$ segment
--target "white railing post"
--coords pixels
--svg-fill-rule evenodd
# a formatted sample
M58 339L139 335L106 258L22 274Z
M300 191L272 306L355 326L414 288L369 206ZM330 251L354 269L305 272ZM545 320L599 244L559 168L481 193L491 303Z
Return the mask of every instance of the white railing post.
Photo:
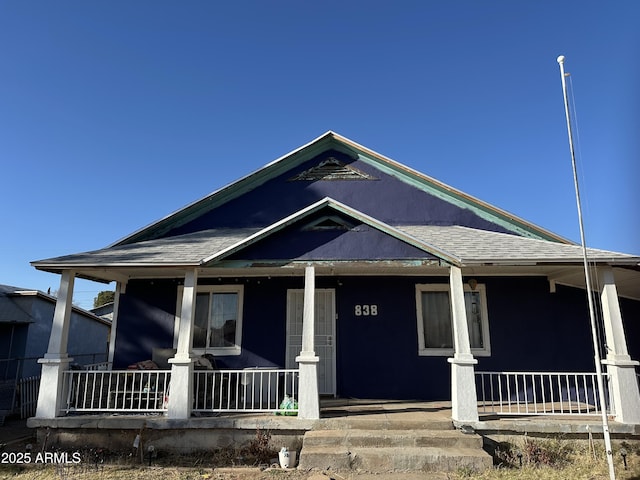
M461 268L450 266L450 292L453 328L454 346L454 357L447 360L452 366L452 420L459 422L475 422L479 420L478 413L474 366L477 362L471 353L462 277Z
M186 272L184 283L182 305L179 322L177 351L174 358L169 359L169 363L172 365L167 414L168 418L185 419L191 417L193 394L193 359L191 355L197 288L197 269Z
M599 270L602 277L601 301L605 331L607 351L606 358L602 363L606 365L609 376L610 393L613 400L615 412L615 420L620 423L631 424L640 424L640 393L636 376L635 369L640 363L632 360L628 353L626 339L613 271L610 266Z
M315 355L314 347L315 325L315 271L313 266L308 266L305 270L304 300L303 313L302 347L300 354L296 357L295 361L299 363L299 376L300 380L299 387L299 400L298 398L299 410L298 417L302 419L319 419L320 414L319 401L317 369L319 357Z
M73 307L72 303L75 273L69 269L62 272L59 291L55 307L52 326L47 353L37 362L41 364L41 379L36 412L36 418L54 418L58 416L62 406L64 386L63 381L63 375L72 360L67 354L67 345L70 321Z

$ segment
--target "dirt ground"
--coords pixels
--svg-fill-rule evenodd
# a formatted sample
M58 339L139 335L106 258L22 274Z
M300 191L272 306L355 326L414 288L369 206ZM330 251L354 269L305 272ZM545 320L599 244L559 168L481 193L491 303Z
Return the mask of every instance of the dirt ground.
M422 473L405 473L378 475L361 473L311 472L305 472L294 469L282 469L278 467L264 469L253 467L194 468L188 467L143 467L109 466L98 467L86 465L58 466L11 466L1 465L0 470L0 479L5 480L112 480L155 480L159 479L176 480L356 480L449 480L461 478L454 474L434 473L430 474Z

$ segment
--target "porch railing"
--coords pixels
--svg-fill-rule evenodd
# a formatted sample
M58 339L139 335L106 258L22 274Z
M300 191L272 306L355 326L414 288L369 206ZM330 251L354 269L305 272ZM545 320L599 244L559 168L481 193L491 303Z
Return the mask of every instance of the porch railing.
M170 370L107 371L103 370L71 370L65 372L66 400L65 412L110 412L149 413L166 411L167 407L166 402L169 387Z
M19 401L18 403L20 411L20 418L24 419L35 415L40 384L40 375L36 376L21 378L18 382Z
M12 358L0 359L0 412L6 415L19 414L21 420L35 415L40 383L40 367L38 363L39 357L16 357ZM109 362L99 360L106 359L106 353L91 353L87 354L72 354L74 361L74 367L85 369L101 369L108 370L112 367ZM85 364L89 361L100 363Z
M297 414L297 403L293 400L298 398L299 377L297 369L266 369L259 368L238 370L194 370L193 386L194 394L193 413L220 412L273 412L287 414ZM91 369L93 370L70 370L65 372L66 401L63 411L67 413L144 413L165 412L170 391L170 370L139 370L115 371ZM287 397L286 408L280 408Z
M298 398L299 377L297 369L269 369L258 368L238 370L195 370L194 375L194 394L195 398L193 412L197 413L214 412L279 412L281 404L286 397L290 399L288 407L280 413L293 414L297 412L297 404L292 400Z
M480 414L519 415L601 415L601 407L599 399L597 373L568 372L489 372L476 372L476 383L478 399L478 409ZM603 407L608 410L613 407L607 399L608 404ZM605 389L607 389L607 375L603 374L605 378ZM604 397L608 399L608 391Z

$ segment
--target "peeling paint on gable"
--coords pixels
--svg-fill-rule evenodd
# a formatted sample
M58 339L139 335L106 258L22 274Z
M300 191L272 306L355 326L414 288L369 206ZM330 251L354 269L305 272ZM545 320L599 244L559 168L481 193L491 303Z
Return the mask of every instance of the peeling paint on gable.
M330 156L322 161L317 165L298 174L288 180L289 181L344 180L377 180L376 178L354 167L347 165L334 157Z

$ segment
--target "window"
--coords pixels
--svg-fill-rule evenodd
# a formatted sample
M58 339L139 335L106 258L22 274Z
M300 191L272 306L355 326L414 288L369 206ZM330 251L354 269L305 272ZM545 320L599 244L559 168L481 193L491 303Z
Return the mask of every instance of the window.
M234 285L198 286L196 296L192 346L194 353L199 354L210 353L216 355L239 355L241 351L243 287ZM181 311L182 295L182 287L179 292L177 313ZM176 333L179 319L177 315L176 320ZM177 334L174 340L177 344Z
M439 284L416 285L417 319L419 346L419 355L431 356L450 355L454 354L453 341L453 331L449 285ZM474 290L465 284L465 304L471 350L475 356L490 356L490 349L485 286L478 284Z

